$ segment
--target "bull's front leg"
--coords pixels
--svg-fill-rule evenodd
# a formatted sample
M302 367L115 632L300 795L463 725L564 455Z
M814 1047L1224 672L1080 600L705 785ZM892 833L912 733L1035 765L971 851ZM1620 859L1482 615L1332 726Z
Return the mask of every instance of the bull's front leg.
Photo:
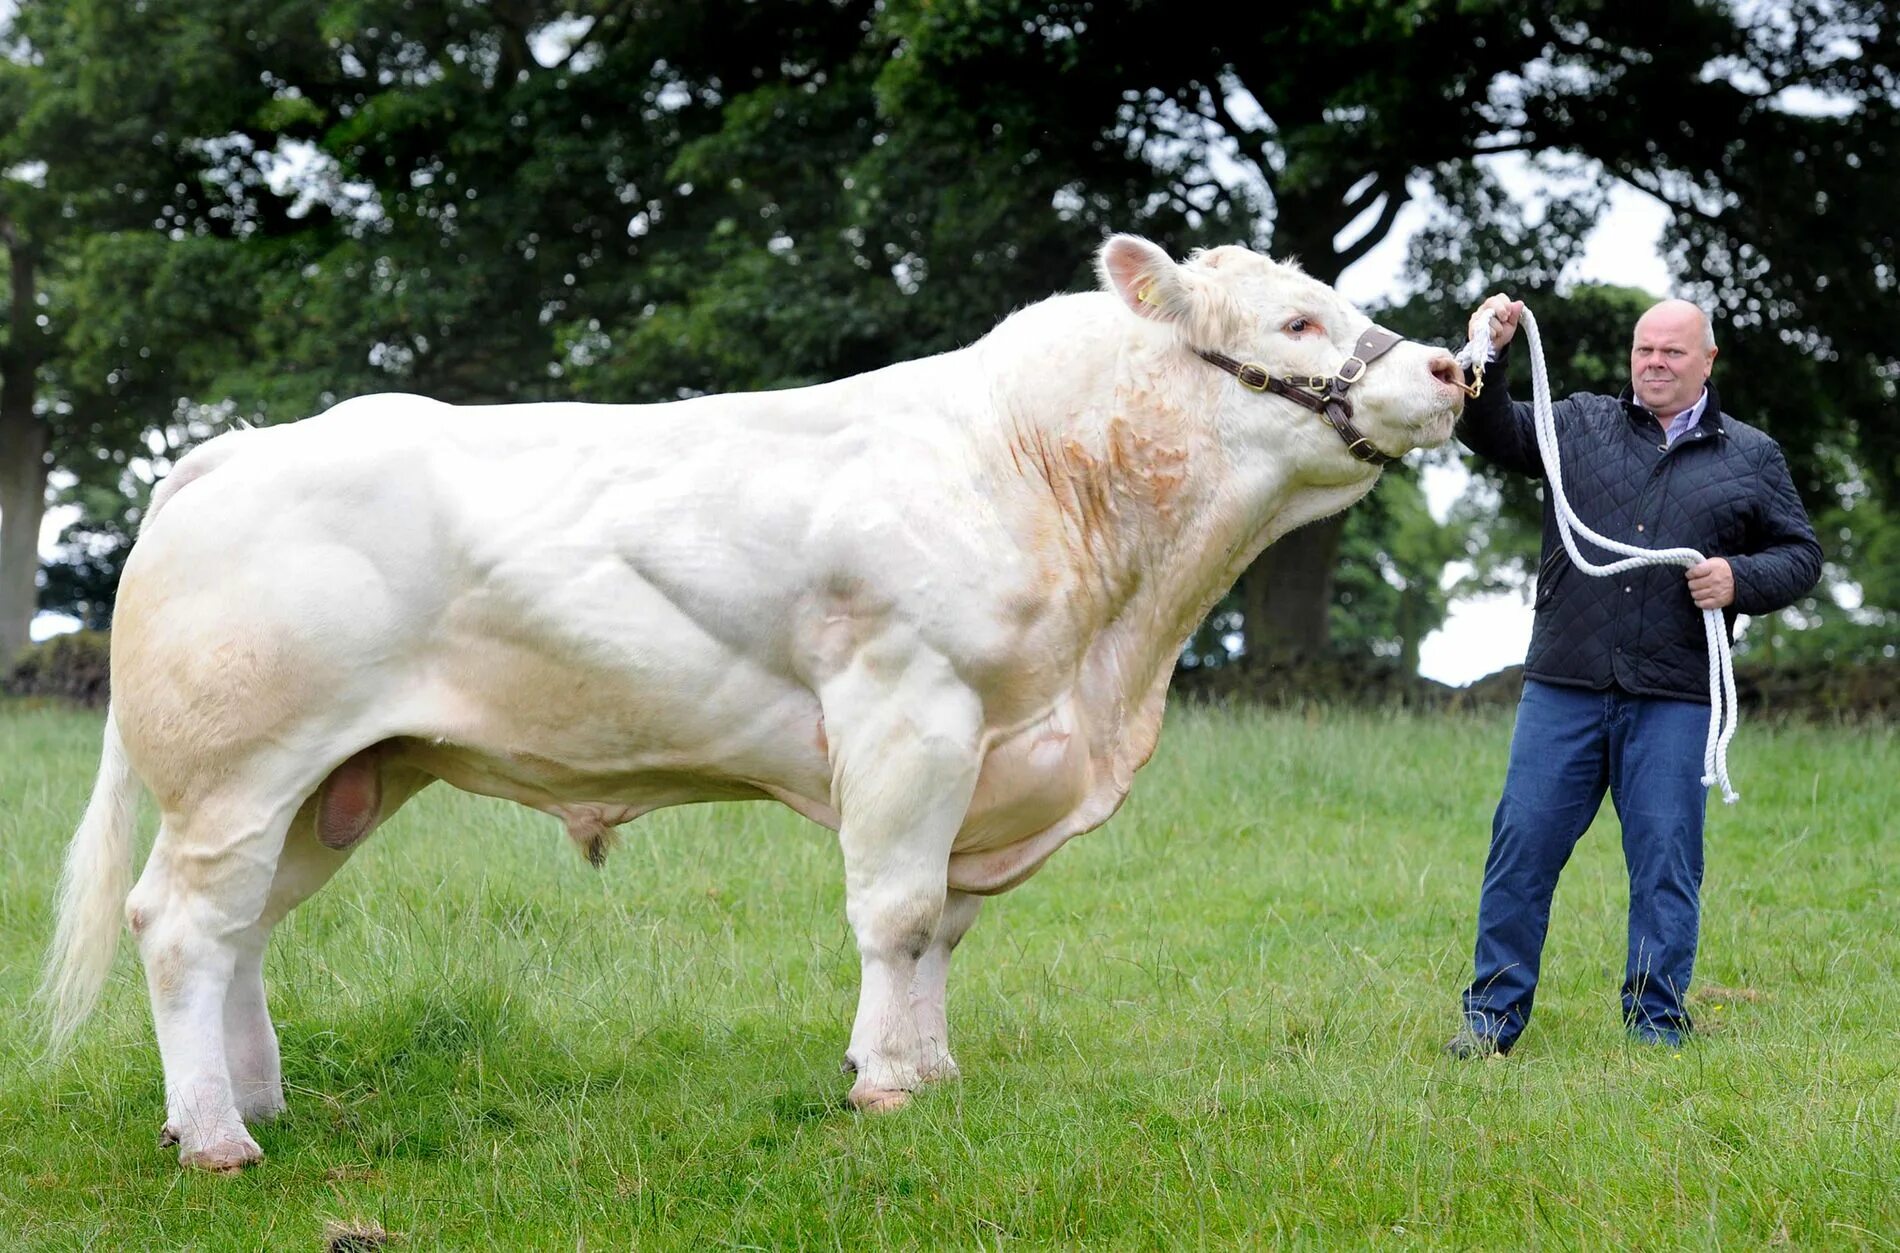
M936 935L918 964L911 994L911 1005L923 1052L922 1077L925 1081L957 1078L959 1070L950 1050L946 1003L949 968L953 951L978 916L983 897L951 889L947 894Z
M947 664L933 654L906 658L898 670L887 657L870 664L862 658L825 691L826 725L831 734L834 800L841 814L840 839L845 865L847 915L860 948L862 984L845 1066L857 1075L849 1100L860 1110L895 1109L940 1066L944 1041L925 1042L912 1000L921 962L937 937L944 913L949 854L973 793L980 762L981 704L975 694L957 680Z

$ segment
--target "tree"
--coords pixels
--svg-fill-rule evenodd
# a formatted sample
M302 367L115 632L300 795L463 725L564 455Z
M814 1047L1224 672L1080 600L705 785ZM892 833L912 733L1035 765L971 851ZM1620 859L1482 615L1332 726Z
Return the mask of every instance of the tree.
M1259 224L1251 237L1330 281L1384 238L1405 202L1430 192L1481 212L1487 201L1467 193L1474 160L1505 153L1561 154L1662 197L1681 222L1675 262L1686 276L1721 270L1729 307L1772 306L1780 340L1853 343L1838 364L1864 402L1841 419L1857 431L1895 429L1891 340L1855 328L1893 325L1894 267L1889 185L1896 21L1884 6L1813 0L1767 11L1676 2L1624 10L1575 0L1547 5L1344 3L1252 14L1246 23L1211 33L1160 4L1119 5L1112 15L1090 3L891 7L885 21L902 35L902 54L884 79L891 134L885 160L902 161L908 136L923 136L939 171L958 167L945 152L960 152L970 170L1034 164L1028 197L1057 186L1056 209L1086 216L1104 208L1178 246L1199 230ZM1341 519L1286 536L1241 581L1248 639L1295 650L1323 647ZM1830 246L1814 246L1803 228L1815 208L1782 172L1793 161L1826 171L1853 227ZM1551 216L1585 216L1603 195L1596 180L1553 204ZM918 251L930 273L970 273L967 255L924 246ZM1804 116L1788 108L1804 92L1825 94L1841 116ZM1164 185L1124 172L1114 158L1135 152ZM957 195L957 179L940 178L926 205ZM1785 365L1790 354L1765 343L1759 357ZM1773 269L1758 273L1748 259L1773 256Z
M62 560L46 563L38 593L38 609L68 615L78 620L82 630L108 631L118 582L135 533L137 520L150 492L126 495L117 488L85 487L72 490L64 503L78 504L83 509L79 520L64 531Z
M1335 595L1330 606L1332 639L1346 650L1397 659L1402 674L1416 674L1422 639L1442 624L1448 611L1450 589L1440 581L1447 564L1463 555L1463 533L1432 518L1415 473L1402 469L1391 471L1344 527Z
M36 50L39 84L14 149L44 161L47 198L74 236L61 253L41 411L88 415L106 462L55 442L52 462L122 475L141 432L228 400L234 417L301 416L348 392L395 387L459 399L636 399L813 381L968 341L1021 302L1092 281L1086 258L1107 229L1139 229L1176 249L1237 239L1292 255L1327 280L1379 243L1408 201L1436 194L1479 231L1453 287L1498 246L1547 291L1613 177L1653 190L1679 213L1675 265L1714 284L1738 336L1759 334L1764 371L1816 349L1838 360L1820 380L1843 401L1815 426L1890 492L1893 394L1891 348L1872 328L1892 324L1890 195L1894 19L1878 4L1809 0L1767 11L1669 0L1636 12L1573 0L1533 8L1486 0L1358 0L1261 14L1214 34L1159 3L812 3L462 3L458 0L119 5L100 0L28 1L15 24ZM1326 642L1339 520L1282 539L1241 583L1239 602L1253 640L1316 648ZM1475 164L1503 153L1560 154L1594 172L1528 224ZM1828 210L1853 228L1851 240L1809 241L1813 208L1776 169L1799 156L1836 182ZM1826 116L1787 112L1788 93L1806 89L1843 102ZM1628 101L1664 102L1684 124L1660 126ZM1463 313L1431 331L1455 338Z
M214 210L192 224L185 215L211 199L201 178L206 155L189 136L164 143L174 93L188 101L216 87L225 65L188 39L174 48L118 26L119 6L27 4L0 33L0 228L12 297L0 347L0 658L25 641L37 600L37 543L50 472L56 466L74 477L76 492L95 502L119 497L129 461L154 455L146 436L179 425L181 397L223 365L218 348L232 339L230 328L256 324L258 312L233 265L249 258L217 245L233 238L241 223ZM161 74L138 58L176 52Z
M39 272L44 250L36 230L37 189L16 142L32 79L29 67L0 58L0 246L7 279L6 317L0 324L0 670L26 642L34 605L38 535L44 508L49 433L35 412L38 372L45 353L45 335L39 321Z
M35 412L36 380L44 350L44 337L37 324L39 246L4 202L0 202L0 245L4 245L9 294L4 344L0 346L0 663L6 663L25 643L34 608L38 537L44 510L49 432Z

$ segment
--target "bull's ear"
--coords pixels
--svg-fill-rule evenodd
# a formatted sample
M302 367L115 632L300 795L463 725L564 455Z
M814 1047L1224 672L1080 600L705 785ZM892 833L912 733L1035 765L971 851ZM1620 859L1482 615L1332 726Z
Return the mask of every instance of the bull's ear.
M1104 289L1116 294L1128 308L1142 317L1165 322L1186 320L1191 308L1192 289L1187 277L1163 249L1144 238L1123 234L1111 237L1102 247L1097 258L1097 269Z

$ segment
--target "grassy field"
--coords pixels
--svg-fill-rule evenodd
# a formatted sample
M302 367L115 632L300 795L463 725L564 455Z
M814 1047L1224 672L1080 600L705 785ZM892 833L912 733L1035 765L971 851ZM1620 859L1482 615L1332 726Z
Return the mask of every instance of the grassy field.
M1510 1059L1459 1064L1440 1057L1468 965L1479 876L1509 732L1507 720L1178 711L1122 815L1064 850L1035 880L986 906L952 973L952 1032L964 1079L871 1120L840 1108L856 974L833 837L776 806L716 806L661 812L635 824L603 872L585 867L553 819L436 787L417 800L278 933L267 966L292 1112L257 1135L268 1161L236 1178L184 1174L157 1144L163 1090L139 973L127 943L104 1008L64 1064L35 1063L27 1009L57 864L96 765L96 717L0 707L0 1248L318 1248L333 1223L383 1229L399 1248L1203 1246L1900 1247L1900 751L1893 729L1744 727L1732 760L1743 804L1712 807L1697 1008L1707 1033L1679 1054L1627 1044L1617 1020L1626 888L1612 817L1586 836L1559 889L1536 1020Z

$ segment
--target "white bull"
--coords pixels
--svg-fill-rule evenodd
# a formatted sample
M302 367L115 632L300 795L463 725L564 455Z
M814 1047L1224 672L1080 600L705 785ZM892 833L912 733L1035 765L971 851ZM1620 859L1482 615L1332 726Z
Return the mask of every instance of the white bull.
M1148 241L1118 235L1098 255L1104 292L1055 297L1016 313L971 347L820 386L641 407L571 404L457 408L409 395L366 396L300 423L224 435L186 458L160 488L124 573L112 646L113 696L94 796L70 848L44 994L61 1045L90 1011L109 970L122 906L145 966L167 1090L166 1130L186 1164L231 1169L262 1157L246 1125L283 1109L278 1047L261 976L268 933L411 795L434 779L553 813L596 861L617 825L662 805L770 797L839 832L863 985L846 1057L858 1108L894 1107L923 1082L955 1073L943 1010L949 958L986 896L1020 884L1065 841L1106 821L1155 747L1174 660L1195 623L1268 542L1365 494L1378 477L1314 411L1250 389L1196 354L1210 349L1282 374L1325 375L1339 368L1368 321L1325 284L1241 248L1214 248L1179 265ZM1403 342L1374 364L1353 391L1360 429L1387 455L1445 441L1463 400L1450 354ZM139 784L155 794L162 823L142 877L126 892Z

